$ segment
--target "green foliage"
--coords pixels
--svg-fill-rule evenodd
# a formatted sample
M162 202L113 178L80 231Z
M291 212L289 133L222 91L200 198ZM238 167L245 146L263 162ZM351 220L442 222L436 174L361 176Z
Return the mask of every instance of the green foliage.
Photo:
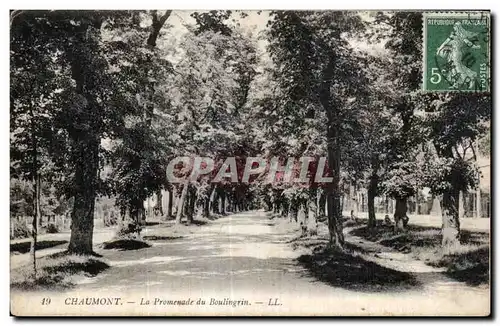
M151 195L166 182L165 166L163 154L153 132L146 132L148 129L141 122L125 129L123 137L121 141L117 142L113 151L114 160L113 164L114 168L110 178L112 180L113 190L118 194L117 203L120 207L129 208L134 206L137 201L141 203Z
M428 95L424 97L425 102L421 104L427 111L425 122L427 136L431 140L426 149L425 182L434 193L441 194L445 192L452 192L465 191L475 187L478 181L478 172L474 157L473 144L486 130L486 124L491 116L491 100L488 95L479 93L475 94L448 94Z
M260 146L267 157L275 156L288 157L313 156L313 157L326 156L329 145L338 150L336 156L342 155L342 169L361 171L364 167L363 148L352 140L360 137L361 109L367 107L366 97L368 93L369 77L367 73L368 62L367 58L353 50L349 42L349 37L363 31L364 24L358 14L343 12L314 12L272 11L266 35L269 42L268 49L272 62L259 82L263 84L261 97L255 101L254 112L259 128L253 132L261 142ZM289 197L293 192L297 198L306 198L310 195L303 187L296 185L285 185L277 183L273 185L277 189L289 188L283 193ZM339 133L335 140L328 133L329 127ZM346 181L346 174L338 170L341 176Z
M11 218L18 217L33 216L33 188L31 183L26 181L20 180L15 178L11 178L10 183L10 210Z
M55 233L59 233L59 229L58 226L53 223L49 223L47 226L46 231L46 233L50 233L51 234Z
M468 162L458 158L433 156L428 158L425 163L424 168L425 173L423 180L425 185L430 188L434 194L442 194L445 192L452 192L457 193L460 191L466 191L472 188L475 188L478 180L478 172L477 168Z
M375 120L383 126L384 130L374 134L374 143L378 145L379 170L377 172L380 177L378 186L380 191L394 198L406 198L415 194L419 187L424 186L421 182L422 177L421 161L422 157L421 145L427 140L422 136L423 122L417 111L417 102L421 100L418 94L413 93L420 88L422 35L421 13L415 12L397 12L393 13L377 13L373 24L377 33L375 39L383 43L385 48L384 55L371 70L377 77L375 82L377 94L374 99L388 115L384 120ZM369 153L378 147L373 145L366 149Z
M33 204L34 199L33 184L29 181L20 180L15 178L11 178L10 187L10 210L11 218L21 218L23 219L29 216L33 216L34 207ZM43 216L52 216L57 215L64 216L72 209L72 200L67 198L57 192L54 186L49 186L49 182L43 182L41 192L40 209Z
M82 147L88 145L79 142L75 142L75 138L90 139L98 139L103 136L116 136L123 119L127 106L117 89L119 85L116 78L117 74L109 73L110 69L106 56L106 45L101 42L101 27L104 21L110 19L115 21L127 16L125 12L73 11L24 11L12 23L11 44L11 172L21 178L30 179L36 170L47 178L57 175L64 194L71 198L80 187L75 183L73 170L79 161ZM81 91L84 83L85 90Z
M125 221L125 223L122 223L118 228L114 237L115 240L124 239L128 239L132 240L138 238L138 234L142 229L142 227L133 221Z
M27 225L25 220L22 220L14 219L11 224L11 228L10 239L27 238L30 236L30 231Z
M212 10L204 13L195 12L190 15L196 20L196 27L194 32L196 36L197 35L209 31L222 34L222 35L229 36L232 34L231 28L227 26L224 22L229 19L231 14L231 10Z
M491 153L491 130L489 126L488 125L485 132L485 136L479 139L478 150L479 148L479 154L486 157L490 157Z
M13 217L33 215L33 184L36 176L41 176L41 215L67 215L76 200L88 196L91 204L97 195L113 196L123 212L138 214L146 199L162 188L172 188L165 176L166 165L174 156L207 156L216 159L216 171L227 156L237 156L239 168L245 157L261 155L267 159L271 157L330 156L329 170L336 178L336 195L349 192L351 186L376 187L376 193L397 197L411 197L421 188L428 187L436 194L470 189L477 183L476 156L489 153L491 105L490 95L481 93L428 94L420 92L422 45L421 14L414 12L385 12L365 14L335 11L273 11L262 36L267 43L266 53L260 53L256 37L236 23L234 11L211 11L191 13L195 23L179 40L175 49L166 42L155 42L168 35L170 10L161 15L153 11L25 11L12 20L10 68L11 90L11 213ZM276 201L292 202L314 199L317 193L301 185L290 185L280 181L264 185L233 185L226 181L213 188L207 176L189 184L196 189L197 205L221 189L231 198L257 198L271 208ZM368 44L379 50L359 48L358 44ZM246 12L236 12L243 18Z
M418 189L423 185L421 169L419 162L408 162L403 161L392 164L390 167L384 174L383 180L380 186L389 197L396 198L407 198L415 195Z

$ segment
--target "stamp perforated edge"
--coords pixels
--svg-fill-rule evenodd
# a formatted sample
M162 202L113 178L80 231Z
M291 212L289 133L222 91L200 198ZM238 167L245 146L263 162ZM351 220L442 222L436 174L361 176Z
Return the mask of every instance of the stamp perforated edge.
M422 12L422 84L421 91L433 93L442 92L464 92L487 93L491 92L491 10L481 10L459 11L449 10L451 11L426 11ZM426 18L430 18L434 17L439 18L451 17L452 18L470 18L472 15L482 17L487 16L487 22L489 41L489 45L487 50L488 60L488 71L489 83L487 91L467 90L429 90L426 88L427 74L427 50L427 31Z

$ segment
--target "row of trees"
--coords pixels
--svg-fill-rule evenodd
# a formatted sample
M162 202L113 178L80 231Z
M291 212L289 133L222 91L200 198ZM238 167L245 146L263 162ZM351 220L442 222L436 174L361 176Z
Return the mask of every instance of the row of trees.
M176 220L180 223L183 213L191 222L196 206L203 206L203 214L208 215L210 210L223 213L227 206L242 209L248 206L251 196L245 194L249 187L224 183L213 185L202 179L179 184L169 184L165 172L168 161L177 156L199 156L222 157L248 153L244 122L250 85L256 73L257 56L254 41L234 24L224 24L231 14L230 10L191 14L197 24L187 26L187 31L178 42L177 47L158 46L159 40L169 28L168 19L173 14L171 10L163 12L151 11L11 11L11 177L15 180L25 180L32 186L33 220L32 234L35 247L40 208L42 183L54 185L58 196L72 198L70 253L92 254L92 240L96 196L114 196L123 216L137 222L144 218L144 201L154 194L161 200L161 190L166 189L171 197L178 193Z
M424 93L420 90L422 71L422 13L379 13L366 17L350 12L272 12L267 32L268 48L272 63L263 82L268 93L258 99L254 108L258 123L267 126L263 131L257 130L255 139L261 140L265 154L285 156L328 156L328 172L333 178L333 182L317 189L290 188L278 183L266 193L272 206L287 206L280 211L286 215L291 209L294 216L301 205L313 210L318 205L322 210L326 196L328 221L331 243L338 247L343 247L342 218L340 199L342 194L352 198L354 189L360 186L368 190L369 227L376 225L374 199L382 193L395 199L396 205L394 217L397 229L404 229L408 198L415 195L420 188L428 187L433 194L442 198L443 231L443 246L446 251L458 244L460 231L459 214L459 192L478 186L478 175L473 144L485 133L491 112L490 95L483 93ZM373 46L367 51L355 50L361 40Z
M171 11L11 11L11 178L28 181L32 188L33 237L36 238L43 184L52 184L57 195L72 199L70 253L91 254L95 204L97 196L114 196L123 217L139 222L144 216L144 201L155 194L158 200L157 210L164 215L172 215L173 207L162 208L162 190L168 190L170 207L176 198L176 221L180 223L184 215L190 223L196 212L208 217L212 213L223 213L227 208L244 210L261 202L284 214L296 214L301 207L313 216L307 224L326 212L332 246L343 247L341 194L352 197L355 188L367 187L370 226L375 226L374 198L382 193L396 199L395 223L401 228L408 200L419 188L428 187L437 195L442 195L443 219L443 245L448 248L457 242L459 233L458 193L476 184L477 174L466 152L484 131L491 107L489 95L479 93L427 94L420 91L422 34L421 14L412 12L365 14L350 12L311 12L273 11L262 36L267 45L266 52L258 48L256 37L235 23L247 15L243 12L217 11L192 13L195 24L186 25L187 32L173 42L167 43ZM169 183L164 170L173 157L214 157L218 171L226 157L235 156L240 164L247 157L259 155L265 157L328 157L325 175L333 176L333 182L303 186L287 184L279 177L274 183L235 183L228 179L216 184L210 182L210 175L178 184ZM359 43L379 50L359 51Z

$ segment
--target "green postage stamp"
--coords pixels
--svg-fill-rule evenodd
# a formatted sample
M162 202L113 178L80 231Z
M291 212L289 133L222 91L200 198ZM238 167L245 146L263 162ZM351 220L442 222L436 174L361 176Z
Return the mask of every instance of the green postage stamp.
M469 91L490 92L490 11L472 12L442 12L424 13L423 20L423 90L428 91Z

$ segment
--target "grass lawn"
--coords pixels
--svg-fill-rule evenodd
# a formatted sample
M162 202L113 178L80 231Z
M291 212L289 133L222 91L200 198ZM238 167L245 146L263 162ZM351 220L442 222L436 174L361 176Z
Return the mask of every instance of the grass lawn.
M33 268L31 264L22 266L11 270L11 289L34 290L48 290L46 289L57 290L67 288L73 286L75 277L92 277L109 268L109 265L96 256L88 256L69 254L65 252L55 254L37 259L37 277L35 281L33 278Z
M447 275L455 279L474 285L484 284L489 282L489 234L485 233L462 230L461 235L460 244L449 253L444 255L441 249L441 230L437 228L409 225L406 232L399 234L394 234L393 227L378 225L375 229L371 230L365 226L351 231L351 234L366 239L411 255L416 259L420 260L431 266L447 268Z

